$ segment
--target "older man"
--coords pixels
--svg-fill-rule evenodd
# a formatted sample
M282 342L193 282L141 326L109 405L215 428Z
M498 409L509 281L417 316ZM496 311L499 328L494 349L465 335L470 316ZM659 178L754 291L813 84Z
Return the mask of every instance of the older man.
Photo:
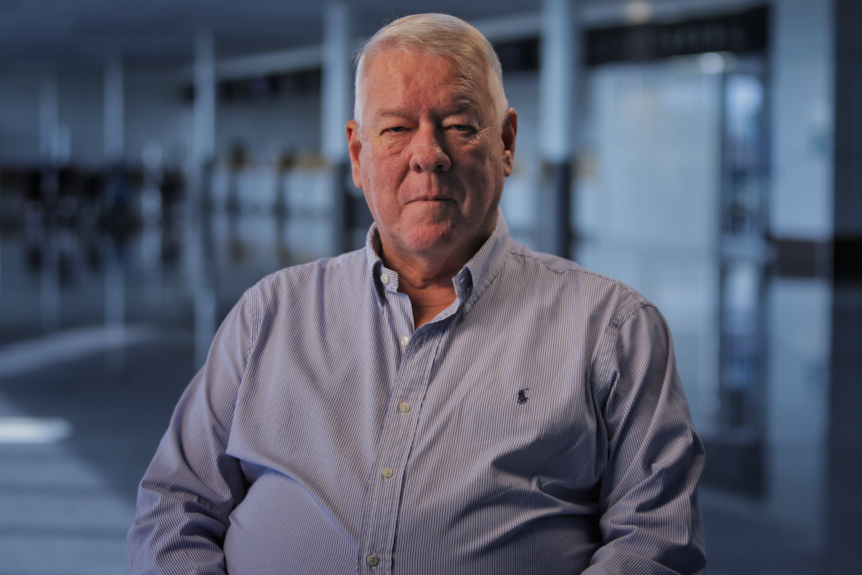
M276 272L249 290L220 327L206 363L183 395L138 493L138 517L128 537L134 573L328 574L648 574L701 573L704 568L703 536L695 489L704 458L676 372L669 330L657 310L632 289L557 257L535 253L511 240L498 207L505 177L511 174L518 116L506 105L499 62L486 38L463 21L444 15L418 15L397 20L378 32L363 49L357 68L355 119L346 125L354 182L363 190L375 220L364 250Z

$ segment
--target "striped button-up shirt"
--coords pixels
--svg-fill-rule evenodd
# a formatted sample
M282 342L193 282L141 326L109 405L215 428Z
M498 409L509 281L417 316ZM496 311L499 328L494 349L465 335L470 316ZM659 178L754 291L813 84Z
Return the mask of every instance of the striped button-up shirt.
M372 227L366 249L279 271L247 291L220 327L206 362L182 396L169 427L139 488L137 520L128 535L133 573L326 574L630 574L702 573L705 562L702 529L695 488L703 465L703 449L693 427L676 370L669 329L658 311L633 289L563 259L534 252L512 240L501 214L493 235L453 280L457 299L432 321L414 329L410 299L398 290L399 276L378 258L379 238Z

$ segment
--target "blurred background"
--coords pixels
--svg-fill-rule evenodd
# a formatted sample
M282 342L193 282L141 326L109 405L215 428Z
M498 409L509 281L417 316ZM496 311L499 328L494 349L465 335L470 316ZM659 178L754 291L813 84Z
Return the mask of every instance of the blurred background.
M363 200L350 181L343 125L352 115L352 52L384 23L413 12L441 11L468 19L495 44L503 64L506 93L520 120L515 169L504 190L502 209L515 239L629 283L658 305L670 323L692 415L708 451L701 491L710 567L713 574L862 574L862 377L862 3L857 0L448 0L319 2L298 0L0 0L0 574L128 574L125 534L134 517L135 490L183 389L201 363L217 325L245 289L273 270L362 246L371 219Z

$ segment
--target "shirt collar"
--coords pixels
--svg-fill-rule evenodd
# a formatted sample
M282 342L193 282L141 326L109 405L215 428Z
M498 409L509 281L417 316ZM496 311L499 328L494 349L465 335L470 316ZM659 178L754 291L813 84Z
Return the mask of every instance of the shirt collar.
M457 296L462 303L474 304L495 277L502 266L510 243L510 233L501 210L498 208L497 222L494 230L488 239L452 280ZM381 246L381 242L377 226L374 222L367 233L365 250L371 284L379 306L384 307L386 299L384 293L386 289L397 291L397 273L386 269L379 255ZM381 278L385 274L388 282L385 286Z

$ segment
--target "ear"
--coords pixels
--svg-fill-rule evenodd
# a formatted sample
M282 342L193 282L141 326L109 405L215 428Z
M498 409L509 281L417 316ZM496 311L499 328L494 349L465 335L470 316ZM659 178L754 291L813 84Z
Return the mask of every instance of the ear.
M509 108L506 113L506 117L503 123L502 130L502 150L505 176L507 177L512 173L518 122L516 110Z
M349 120L346 125L346 134L352 171L352 176L354 184L358 189L362 189L361 169L361 165L360 161L362 144L360 134L360 128L358 124L355 120Z

